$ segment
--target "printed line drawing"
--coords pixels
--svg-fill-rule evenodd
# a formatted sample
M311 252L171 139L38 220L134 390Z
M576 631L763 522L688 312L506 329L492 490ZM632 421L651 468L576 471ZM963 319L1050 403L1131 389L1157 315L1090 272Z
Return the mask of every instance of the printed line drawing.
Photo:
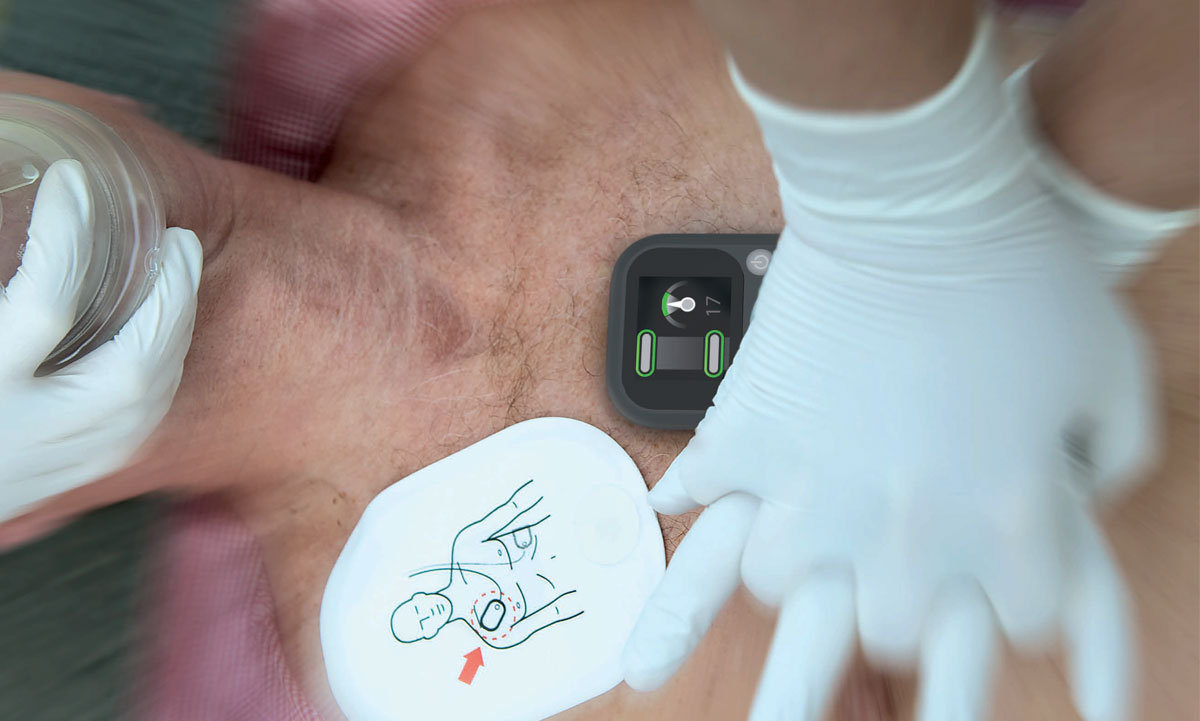
M546 549L539 558L540 531L551 517L545 498L538 493L532 479L517 487L507 500L489 511L485 516L461 529L452 542L449 563L415 570L409 578L433 574L448 574L445 584L430 592L417 591L393 610L390 619L391 633L398 642L409 644L432 639L449 624L459 622L467 624L483 643L494 649L506 649L522 644L538 632L583 615L576 590L559 588L545 573Z

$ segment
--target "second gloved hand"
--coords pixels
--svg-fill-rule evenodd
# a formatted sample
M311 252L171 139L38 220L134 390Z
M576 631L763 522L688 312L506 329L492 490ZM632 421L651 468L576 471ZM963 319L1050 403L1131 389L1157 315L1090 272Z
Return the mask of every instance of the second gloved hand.
M1077 700L1089 721L1124 718L1134 681L1131 636L1121 580L1090 511L1094 495L1110 491L1148 458L1153 438L1145 365L1138 336L1087 261L1067 242L1048 234L1017 268L961 284L947 277L907 281L849 269L792 237L784 237L743 346L695 436L650 494L659 512L678 513L711 503L683 542L635 633L626 658L627 680L636 687L655 687L677 669L740 579L756 597L783 610L752 718L818 721L857 637L874 660L923 667L923 721L983 719L999 632L1024 652L1044 650L1063 630L1075 665Z
M754 595L782 611L751 719L819 720L857 638L872 659L923 670L919 717L924 721L985 719L989 681L1000 633L1021 651L1043 650L1062 632L1071 656L1076 703L1088 721L1115 721L1128 715L1136 673L1124 586L1091 513L1094 497L1115 493L1153 453L1154 399L1139 333L1103 279L1069 215L1042 184L1002 92L986 21L960 76L937 96L909 109L867 118L811 114L782 105L742 85L774 157L787 223L742 346L695 436L650 494L658 511L673 514L711 503L682 544L628 642L625 679L636 688L654 688L679 668L740 578Z
M35 201L22 264L0 296L0 521L11 518L55 495L97 479L122 467L166 415L178 385L193 329L203 249L192 231L175 228L166 230L160 260L160 272L148 297L114 339L62 370L44 377L34 377L39 365L64 336L75 318L81 284L91 256L93 207L83 167L76 161L62 160L47 168Z

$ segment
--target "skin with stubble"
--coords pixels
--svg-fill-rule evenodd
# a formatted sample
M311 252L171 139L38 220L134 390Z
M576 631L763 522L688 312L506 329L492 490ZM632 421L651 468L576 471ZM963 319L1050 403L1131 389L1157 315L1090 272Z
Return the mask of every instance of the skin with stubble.
M658 478L689 436L636 427L614 412L603 388L608 282L615 259L634 239L660 232L775 232L782 226L775 181L752 118L728 83L722 54L697 16L683 3L617 2L531 5L487 9L465 17L413 66L379 74L344 125L329 166L316 186L205 157L163 134L108 98L26 76L0 76L0 88L62 99L95 111L155 162L152 172L163 180L170 224L195 228L206 250L195 337L173 411L131 469L64 496L52 507L0 530L10 540L37 532L86 508L163 486L187 493L211 492L221 495L256 533L262 544L284 653L304 692L325 718L341 718L326 686L317 625L321 594L330 568L368 501L396 480L518 421L548 415L578 418L607 432L628 451L648 480ZM657 694L641 696L624 687L563 715L567 719L744 719L770 638L771 616L739 593L679 677ZM892 691L875 674L851 673L835 719L890 718ZM670 554L689 521L663 518L663 532Z
M603 429L628 451L647 478L657 478L688 437L633 426L611 409L603 382L608 283L614 260L639 237L662 232L770 232L781 228L773 175L752 118L729 86L720 52L698 18L681 2L656 7L624 2L600 6L538 5L495 9L465 18L414 67L385 74L363 96L342 132L319 188L156 145L155 155L197 175L173 193L172 223L193 223L207 250L195 336L173 410L137 464L58 503L59 514L166 484L187 491L208 490L222 494L261 538L285 656L316 709L328 718L339 718L325 683L317 626L321 591L337 554L367 503L392 482L516 422L545 415L574 417ZM734 623L713 633L709 659L668 692L647 699L623 688L577 712L579 718L611 718L623 707L657 718L734 718L745 714L769 638L771 617L742 599L728 611ZM677 519L663 519L669 552L686 529Z

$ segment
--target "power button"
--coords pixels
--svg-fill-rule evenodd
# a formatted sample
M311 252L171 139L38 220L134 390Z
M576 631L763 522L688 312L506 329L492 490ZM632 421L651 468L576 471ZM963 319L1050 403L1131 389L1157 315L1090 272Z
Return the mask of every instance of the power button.
M761 276L765 274L770 263L772 255L771 251L764 249L757 249L750 252L746 260L746 266L749 272L757 276Z

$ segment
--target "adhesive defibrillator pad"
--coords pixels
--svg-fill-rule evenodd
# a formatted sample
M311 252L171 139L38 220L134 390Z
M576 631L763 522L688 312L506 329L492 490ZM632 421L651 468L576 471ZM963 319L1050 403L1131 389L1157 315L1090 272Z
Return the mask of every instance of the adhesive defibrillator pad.
M635 463L615 441L591 425L564 418L539 418L511 426L416 472L386 488L368 504L329 575L320 611L320 636L327 677L338 706L350 721L405 721L412 719L483 721L538 721L606 692L621 682L620 653L647 599L664 574L663 536L648 501L645 483Z
M610 292L610 309L607 346L607 383L610 396L618 410L633 422L650 427L681 429L695 427L709 406L748 326L751 309L778 238L776 234L750 235L655 235L637 241L624 252L615 265Z

